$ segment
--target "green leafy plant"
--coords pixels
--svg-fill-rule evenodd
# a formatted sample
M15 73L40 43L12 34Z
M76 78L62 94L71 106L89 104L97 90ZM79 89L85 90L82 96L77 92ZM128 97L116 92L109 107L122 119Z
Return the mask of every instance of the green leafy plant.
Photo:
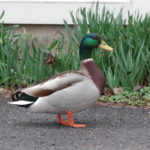
M128 91L124 91L118 94L109 96L102 96L100 97L100 101L107 102L119 103L123 103L134 106L149 106L150 104L150 87L145 87L143 88L139 91L130 92Z
M68 40L69 50L68 48L65 50L73 52L75 57L72 60L78 61L78 47L81 40L84 35L89 32L95 32L100 34L114 49L114 53L109 53L98 50L96 50L92 53L95 61L104 72L106 76L108 86L112 88L117 87L122 87L126 90L133 90L137 84L146 85L150 85L150 73L149 69L150 65L150 35L149 31L150 23L150 17L147 13L143 18L139 13L131 14L129 12L127 20L123 19L122 10L121 10L116 17L104 7L101 11L98 3L94 5L89 9L83 8L79 8L75 14L71 11L71 15L74 26L73 30L65 20L64 20L67 37L66 39L63 33L62 36L63 42ZM72 64L72 68L75 68L76 63Z
M107 86L111 88L119 87L123 87L126 91L132 91L137 84L144 85L150 85L150 24L150 17L148 14L142 17L139 13L131 14L129 12L127 20L123 19L122 10L115 16L105 8L101 9L99 7L99 3L91 5L93 6L89 9L83 8L79 8L75 13L73 12L70 13L74 25L73 28L64 20L65 28L66 32L60 34L60 38L54 40L47 49L44 44L39 44L38 39L33 39L32 36L26 33L18 35L13 30L17 26L10 26L6 27L0 22L0 85L7 87L12 87L19 86L36 83L51 76L52 75L63 71L70 70L77 70L79 67L79 50L78 48L81 40L84 35L89 32L94 32L99 33L103 37L106 42L114 48L114 52L110 53L97 49L92 53L93 58L98 65L105 74L107 79ZM54 49L55 51L55 66L45 64L45 58L47 54ZM2 19L4 13L1 14L0 19Z
M0 23L0 85L5 87L6 88L10 88L26 86L27 84L31 84L36 83L54 74L54 70L50 65L46 65L45 62L45 58L47 54L51 49L55 47L54 41L51 45L48 50L43 44L39 44L39 42L37 39L33 39L32 36L24 32L24 34L17 34L14 32L14 28L18 27L15 25L6 26L2 23ZM4 14L4 13L4 11L0 17L1 20Z

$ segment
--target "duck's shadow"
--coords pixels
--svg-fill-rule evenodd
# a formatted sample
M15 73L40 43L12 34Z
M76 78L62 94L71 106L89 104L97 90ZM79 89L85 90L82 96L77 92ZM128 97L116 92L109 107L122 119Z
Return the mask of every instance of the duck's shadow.
M74 120L76 124L86 124L87 126L87 128L99 128L103 129L116 128L114 129L123 127L127 125L127 126L129 125L128 121L132 122L124 115L119 115L118 111L115 113L110 113L108 114L109 111L104 111L107 113L95 113L96 110L95 109L91 109L91 110L83 112L77 113L79 114L74 115ZM68 128L68 126L62 125L57 122L56 115L46 116L48 115L37 115L33 117L31 117L30 113L28 117L28 115L24 118L20 118L18 121L14 122L14 125L18 126L22 126L25 128L51 128L55 129L60 128ZM65 116L63 116L64 121L66 119L68 118ZM100 108L96 109L99 110L99 109ZM93 112L90 111L92 110ZM133 121L132 124L134 123Z
M24 121L15 123L16 126L20 126L30 128L54 128L60 126L57 122L49 122L51 121L43 122L30 122L32 121L28 122L22 122Z
M78 124L85 124L88 126L85 128L103 128L107 129L112 128L120 128L124 126L125 125L123 120L120 121L116 120L118 121L113 120L108 117L104 117L104 118L95 119L87 120L82 121L78 120L75 119L75 123ZM57 122L57 120L43 120L43 118L41 122L41 120L31 120L25 121L21 120L21 121L13 123L15 124L13 125L18 126L26 128L47 128L52 129L50 128L54 129L63 128L61 129L66 128L68 128L68 126L62 125ZM75 127L74 129L76 129Z
M14 125L17 126L23 127L26 128L50 128L48 129L53 128L53 129L64 128L68 128L69 126L64 125L60 124L56 121L49 121L45 120L47 121L42 121L44 122L40 121L41 122L37 121L39 122L33 121L23 121L15 122ZM97 126L99 126L97 125L101 123L99 122L95 122L94 124L91 120L90 122L88 121L81 122L79 121L75 121L75 123L80 124L86 124L87 126L87 128L93 128ZM70 128L72 128L71 126ZM75 127L74 129L76 129Z

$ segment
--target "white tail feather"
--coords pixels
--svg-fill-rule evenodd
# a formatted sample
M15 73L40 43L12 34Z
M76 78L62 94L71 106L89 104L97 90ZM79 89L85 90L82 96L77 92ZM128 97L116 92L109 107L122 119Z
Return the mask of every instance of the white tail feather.
M19 101L8 102L8 104L17 105L23 106L24 105L28 105L34 103L34 102L27 101L23 100L19 100Z

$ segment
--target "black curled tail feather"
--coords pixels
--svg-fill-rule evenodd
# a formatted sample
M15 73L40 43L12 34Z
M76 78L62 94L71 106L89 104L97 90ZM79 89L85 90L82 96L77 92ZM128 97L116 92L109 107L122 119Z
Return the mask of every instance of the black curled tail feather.
M19 98L22 94L23 93L19 91L15 93L12 95L12 100L15 101L19 100Z
M37 97L31 96L23 92L19 91L15 93L12 95L12 100L15 101L22 100L34 102L39 98Z

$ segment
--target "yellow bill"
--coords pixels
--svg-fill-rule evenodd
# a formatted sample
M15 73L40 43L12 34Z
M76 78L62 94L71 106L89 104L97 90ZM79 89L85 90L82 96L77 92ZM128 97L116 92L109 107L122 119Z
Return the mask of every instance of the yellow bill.
M113 51L113 48L109 46L108 46L103 40L99 46L99 48L101 48L107 51Z

